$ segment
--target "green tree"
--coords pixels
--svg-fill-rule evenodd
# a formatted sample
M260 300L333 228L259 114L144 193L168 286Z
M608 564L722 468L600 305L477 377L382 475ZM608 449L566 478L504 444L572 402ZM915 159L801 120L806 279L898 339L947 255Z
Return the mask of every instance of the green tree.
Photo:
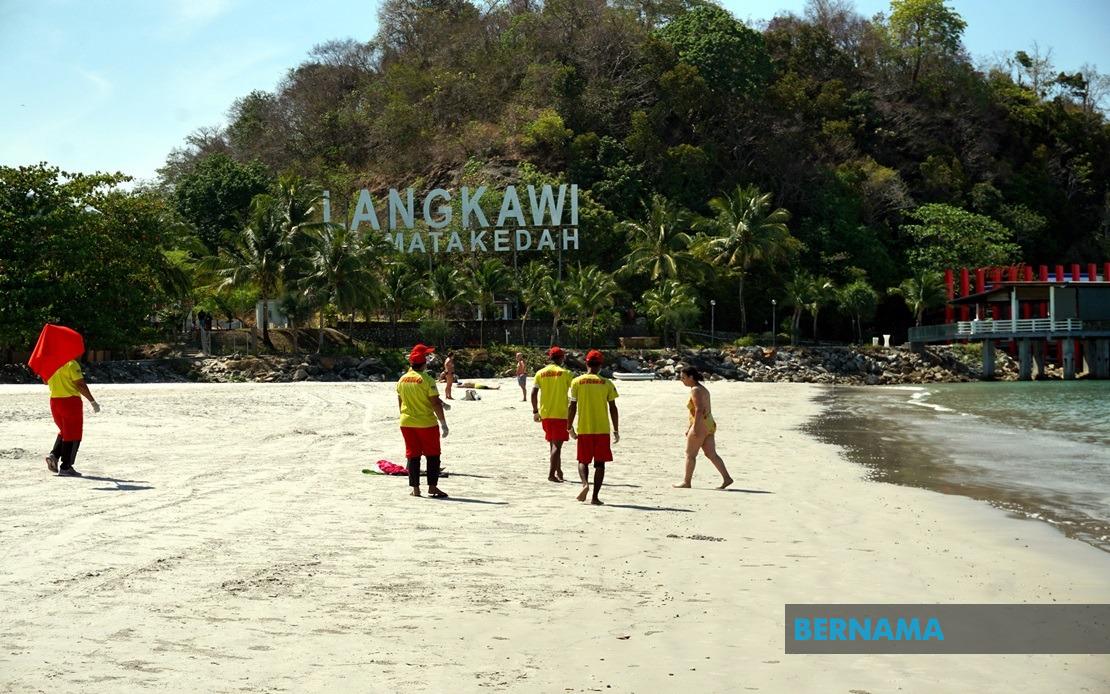
M807 307L812 317L813 325L813 338L816 343L818 337L818 315L821 308L835 300L836 296L836 286L830 278L821 276L814 279L813 290Z
M786 225L791 214L783 208L772 208L773 198L772 193L762 193L754 186L738 186L730 195L709 200L709 206L715 216L698 224L708 235L699 245L701 253L715 266L727 268L737 280L742 333L747 333L747 318L744 290L748 273L755 262L772 262L787 257L802 246L790 233Z
M441 320L446 320L453 308L462 304L470 298L471 293L469 289L467 279L463 272L449 265L439 264L429 273L427 288L434 315Z
M571 275L567 284L568 304L577 315L579 328L579 341L581 342L582 326L585 321L588 335L593 336L594 322L599 313L612 307L616 298L619 288L613 277L594 266L579 266Z
M693 292L690 288L674 280L667 280L644 294L642 308L644 312L655 325L663 330L664 345L667 341L668 327L674 330L676 348L681 348L681 331L698 319L700 310Z
M221 288L241 287L251 283L258 288L262 305L262 338L265 345L272 349L273 345L269 335L269 302L276 298L283 285L287 268L294 257L294 244L293 231L285 225L281 208L270 195L263 194L255 197L251 204L251 215L248 225L237 235L230 238L230 243L213 258Z
M521 313L521 344L526 344L526 323L532 310L543 303L545 288L551 277L551 271L549 267L537 261L531 261L521 269L516 278L516 287L523 309Z
M381 306L385 311L390 322L393 342L397 344L398 336L397 323L405 311L421 305L427 298L427 292L421 281L419 270L402 259L394 259L385 266L381 286Z
M129 180L126 176L69 174L44 164L17 168L0 166L0 349L28 350L45 322L67 324L83 333L90 348L122 347L136 343L159 305L178 291L168 279L174 271L164 250L172 235L172 218L162 199L150 192L124 192L119 186Z
M552 318L550 346L558 343L560 335L559 327L563 317L571 308L571 300L567 291L567 285L554 276L550 275L542 283L540 287L537 307L551 314Z
M862 320L869 320L874 314L878 304L879 295L864 278L855 280L844 286L837 293L837 301L839 309L849 315L858 341L862 343Z
M355 233L342 224L329 223L318 225L309 231L307 237L308 251L305 257L308 272L300 281L300 285L309 296L314 296L321 307L317 353L322 349L324 337L324 307L330 304L335 306L340 312L353 315L356 308L367 303L367 297L378 294L375 269L378 261L373 248L359 242Z
M511 286L511 276L509 270L499 259L490 258L481 262L471 273L474 295L479 311L480 345L484 345L484 323L487 316L493 312L498 295L508 290Z
M921 326L924 312L943 305L947 299L947 292L942 273L926 270L920 270L912 277L906 279L897 287L888 288L889 295L901 296L904 300L907 307L914 316L916 326Z
M785 304L794 308L791 320L791 344L797 345L800 335L800 324L803 313L811 305L814 295L818 293L817 279L811 274L802 270L796 270L784 288L786 296Z
M681 60L695 67L711 88L743 95L756 96L770 77L771 66L762 35L735 19L727 10L712 4L698 5L679 15L658 32L659 36L676 50Z
M625 275L646 275L654 284L666 279L688 279L701 273L702 264L691 252L693 237L688 233L692 226L690 213L657 194L652 196L651 205L646 209L647 217L645 222L627 221L618 225L627 234L629 251L620 272Z
M248 221L252 201L256 195L266 193L272 181L261 163L239 164L224 154L214 154L200 160L192 171L182 176L175 187L173 195L176 208L183 219L195 226L199 237L211 253L217 252L226 242L226 237L239 231Z
M985 267L1009 264L1018 257L1019 249L1010 230L995 220L954 206L941 204L927 204L907 214L909 220L918 223L904 224L900 229L909 242L910 248L907 254L911 267L917 270L941 271L948 268L965 267Z
M967 25L960 15L945 5L944 0L891 0L891 13L889 23L891 37L895 45L903 50L907 56L911 72L911 84L917 83L923 67L939 57L956 55L960 49L962 34Z

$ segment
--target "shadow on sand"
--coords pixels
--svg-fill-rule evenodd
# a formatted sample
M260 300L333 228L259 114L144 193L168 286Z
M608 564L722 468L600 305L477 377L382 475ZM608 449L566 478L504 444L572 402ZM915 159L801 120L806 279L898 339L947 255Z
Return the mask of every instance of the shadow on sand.
M469 503L488 505L508 505L508 502L500 501L492 501L477 499L465 498L451 496L441 499L436 499L437 501Z
M97 482L109 482L116 486L94 487L93 491L136 491L153 489L155 487L146 485L145 481L125 480L107 477L84 475L81 479Z
M667 507L653 507L631 504L617 504L605 503L604 506L608 506L614 508L624 508L643 511L655 511L678 512L694 512L690 509Z
M773 494L774 492L766 490L760 490L737 488L731 488L723 490L718 490L721 491L736 493L759 494Z

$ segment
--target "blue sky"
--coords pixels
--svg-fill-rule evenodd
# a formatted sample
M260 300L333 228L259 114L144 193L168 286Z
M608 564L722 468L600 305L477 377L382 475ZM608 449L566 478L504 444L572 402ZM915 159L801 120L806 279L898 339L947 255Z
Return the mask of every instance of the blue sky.
M375 31L377 3L364 0L315 0L306 3L247 0L0 0L0 165L19 165L45 161L71 171L122 171L141 179L152 178L171 148L182 144L186 135L200 127L224 124L228 107L237 98L255 89L272 90L288 69L299 63L316 43L339 38L369 39ZM1110 73L1110 43L1105 39L1110 22L1110 3L1105 0L1060 0L1054 3L1029 0L948 0L969 24L964 41L973 55L984 57L1031 47L1036 40L1043 49L1051 47L1057 68L1073 70L1089 62ZM805 0L727 0L723 4L741 19L760 22L781 11L803 12ZM857 11L866 16L889 9L886 0L856 0Z

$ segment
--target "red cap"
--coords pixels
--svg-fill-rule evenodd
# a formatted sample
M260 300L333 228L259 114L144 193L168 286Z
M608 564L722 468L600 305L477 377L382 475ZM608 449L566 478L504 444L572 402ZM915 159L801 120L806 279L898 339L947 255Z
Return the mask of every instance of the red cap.
M587 364L596 363L604 363L604 356L601 351L595 350L590 350L586 356L586 360Z
M565 353L563 349L557 346L553 346L546 352L549 357L563 356Z
M434 353L435 348L430 346L426 346L422 344L417 344L412 349L409 355L409 360L410 364L422 364L426 363L426 358L428 354Z

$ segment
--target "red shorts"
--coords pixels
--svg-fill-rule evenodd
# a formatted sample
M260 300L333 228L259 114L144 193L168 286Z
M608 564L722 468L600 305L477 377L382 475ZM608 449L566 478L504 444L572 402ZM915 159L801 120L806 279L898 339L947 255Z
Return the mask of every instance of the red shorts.
M406 452L406 458L417 458L421 456L439 456L441 452L440 445L440 431L438 426L430 427L400 427L405 442Z
M561 442L569 440L569 430L567 420L565 419L546 418L542 420L542 425L545 436L545 440L549 442Z
M613 460L610 444L611 439L610 434L579 434L577 440L577 459L579 463L587 464L591 462L608 462Z
M83 429L83 406L80 396L69 396L71 397L51 398L50 403L51 412L54 420L59 429L63 441L82 441Z

